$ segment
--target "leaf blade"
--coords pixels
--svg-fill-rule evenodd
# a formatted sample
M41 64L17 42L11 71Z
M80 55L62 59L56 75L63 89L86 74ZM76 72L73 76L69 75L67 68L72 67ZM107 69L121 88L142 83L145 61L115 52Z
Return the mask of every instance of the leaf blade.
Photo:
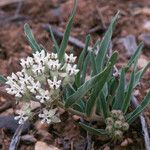
M96 135L106 135L107 133L105 130L101 129L96 129L89 126L80 122L81 123L79 123L81 127L90 133Z
M150 102L150 90L147 95L146 95L144 99L141 103L129 116L128 118L127 116L127 122L130 124L135 120L144 109Z
M41 50L40 46L38 44L35 39L30 27L29 24L26 23L24 26L24 32L27 39L32 49L32 52L35 53L36 53L36 51L40 52Z
M71 14L69 18L69 20L67 24L65 32L61 43L59 53L58 54L60 63L62 61L65 53L65 49L66 49L68 43L69 37L71 30L71 29L73 22L74 17L77 5L77 0L74 0L74 4Z

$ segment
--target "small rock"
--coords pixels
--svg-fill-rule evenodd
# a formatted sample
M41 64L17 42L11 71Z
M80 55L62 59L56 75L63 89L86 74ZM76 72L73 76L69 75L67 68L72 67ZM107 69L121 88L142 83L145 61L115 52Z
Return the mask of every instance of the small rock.
M47 145L45 142L39 141L37 142L36 142L35 146L35 150L61 150L56 147L52 145Z
M107 145L106 145L103 150L111 150L109 146Z
M8 131L9 131L10 134L14 134L19 125L17 120L14 120L14 116L0 116L0 128L2 128ZM22 133L26 133L30 128L31 124L28 122L24 124L24 127Z
M133 140L130 138L125 139L121 144L121 147L127 147L128 145L133 143Z
M15 111L11 108L10 108L6 110L0 114L0 116L9 116L13 114L14 112Z
M134 35L129 35L125 37L120 39L119 42L123 44L123 45L127 51L129 56L133 55L134 53L137 48L137 46L136 39Z
M74 115L72 116L73 120L78 121L79 121L81 117L76 115Z
M121 143L121 147L127 147L128 145L129 144L127 139L126 139Z
M145 8L140 8L136 9L133 13L135 15L139 15L140 14L150 16L150 8L148 7L143 7Z
M127 139L130 145L131 143L132 145L133 141L131 138L127 138Z
M146 34L145 33L141 34L138 38L139 40L144 42L144 45L148 48L150 48L150 34L148 33Z
M139 90L135 90L134 92L134 96L139 96L140 92Z
M139 69L140 67L140 69L145 67L147 64L149 62L147 57L143 55L142 54L138 60L138 61L137 65Z
M150 21L148 21L144 23L143 28L144 29L148 31L150 31Z
M32 135L27 135L29 134L21 136L21 141L22 141L28 144L36 143L37 142L36 138Z

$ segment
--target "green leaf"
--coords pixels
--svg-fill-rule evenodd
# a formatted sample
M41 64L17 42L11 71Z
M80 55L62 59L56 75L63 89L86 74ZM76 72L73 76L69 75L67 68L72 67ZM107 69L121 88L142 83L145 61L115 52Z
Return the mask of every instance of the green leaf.
M93 111L97 98L102 89L106 82L109 76L114 64L116 63L118 53L116 52L114 52L111 57L108 63L109 65L108 64L109 68L108 66L109 70L108 68L106 72L105 70L105 73L99 80L96 84L87 103L86 108L86 114L89 118L90 117Z
M109 108L109 104L106 100L106 97L104 95L103 90L100 94L99 92L98 98L98 102L100 111L103 115L104 118L107 118L108 117L110 112Z
M134 87L136 87L138 84L140 80L144 74L147 70L149 67L150 69L150 61L144 68L138 71L135 75Z
M113 107L113 109L121 109L123 102L124 98L125 86L125 72L124 68L122 68L120 77L119 81L119 85L116 92L115 99Z
M54 35L52 29L50 25L48 25L48 26L52 40L57 51L58 54L59 51L59 47Z
M26 23L24 26L24 32L27 39L32 49L33 53L36 53L36 51L40 52L41 50L40 46L38 44L35 39L30 27L29 24Z
M128 62L126 66L125 67L125 72L129 71L128 70L135 61L139 56L140 55L142 50L144 46L143 43L140 43L138 47L137 48L137 49L131 58Z
M60 48L58 55L60 63L62 60L63 60L65 52L65 50L67 46L70 34L72 25L73 23L73 21L76 9L77 4L77 0L74 0L74 5L73 9L69 18L69 20L67 24L65 32L61 43Z
M90 61L89 62L90 57L90 53L89 52L84 61L82 70L80 71L81 73L81 78L80 85L82 85L85 81L87 73L87 68Z
M77 101L81 99L82 97L86 95L87 92L95 86L95 84L96 84L100 81L105 78L105 77L110 71L115 63L116 62L118 53L116 52L114 52L106 68L101 72L95 76L93 77L82 85L83 86L80 86L74 94L69 97L66 101L65 107L67 108L72 105Z
M146 95L144 99L138 107L129 115L128 114L127 121L130 125L140 114L149 103L150 101L150 90L147 95Z
M95 76L91 78L91 79L86 82L81 86L77 89L77 91L66 100L65 107L67 108L72 105L77 101L81 99L82 97L86 95L86 93L96 85L96 83L98 83L101 78L103 78L107 72L109 72L112 66L112 64L109 64L104 70Z
M93 52L90 52L90 56L91 66L92 64L91 76L93 76L97 74L97 70L96 65L95 57Z
M85 102L84 104L83 100L81 100L79 101L73 105L73 109L75 109L76 110L84 113L85 111Z
M108 94L112 96L114 96L118 87L119 83L118 78L114 77L112 77L110 81L108 83L108 89L109 93Z
M4 83L8 81L7 80L3 75L0 75L0 83Z
M94 135L105 135L108 133L104 130L102 129L96 129L87 125L80 122L81 123L79 123L81 127L90 133Z
M110 25L107 31L104 36L104 37L101 42L100 45L99 50L97 55L96 60L97 71L101 71L103 67L105 58L107 51L108 48L111 41L113 31L115 24L115 22L118 16L118 12L115 17L113 17Z
M80 71L81 70L83 69L83 65L85 60L85 56L88 50L88 48L90 40L90 35L87 35L86 38L85 42L85 46L80 55L78 60L77 67ZM80 80L81 72L78 72L78 73L75 78L75 83L78 88L80 85Z
M131 75L130 81L128 85L127 91L125 97L123 101L122 108L122 110L125 114L126 112L127 111L131 101L131 97L134 85L135 73L135 71L133 71Z

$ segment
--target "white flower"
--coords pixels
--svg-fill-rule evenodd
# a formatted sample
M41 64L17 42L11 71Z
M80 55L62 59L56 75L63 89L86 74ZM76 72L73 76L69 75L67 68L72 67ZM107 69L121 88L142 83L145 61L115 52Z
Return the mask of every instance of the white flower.
M25 59L21 59L21 63L20 61L21 66L25 69L29 69L33 64L34 62L32 57L27 57L26 61Z
M50 56L51 59L57 59L58 57L57 53L55 54L56 53L51 53Z
M58 60L51 60L48 62L48 66L50 70L58 70L59 69L61 65Z
M45 103L43 102L50 100L50 94L48 90L44 91L43 89L40 93L41 94L36 96L36 97L39 101L40 100L41 103Z
M69 64L68 64L66 68L66 71L70 76L75 75L79 72L79 69L75 69L77 68L77 65L73 65L73 66Z
M14 84L18 81L18 76L16 74L12 73L12 75L7 77L7 81L6 84L10 85L10 86Z
M39 90L41 86L40 82L38 80L36 83L32 83L32 84L27 86L27 87L30 91L30 92L35 94L38 90L39 92Z
M74 54L67 55L65 52L65 62L68 63L74 63L77 57L75 56L72 55Z
M42 123L47 122L48 124L53 123L57 123L62 121L57 117L59 116L56 116L56 114L57 108L53 109L52 109L48 111L45 109L43 110L43 114L39 114L39 117L43 119L41 121Z
M44 65L43 67L42 64L38 64L40 65L33 65L33 69L32 67L33 72L37 75L39 75L43 73L44 73L45 69Z
M40 51L42 52L38 52L38 51L34 54L33 54L35 62L39 64L44 65L46 62L47 64L47 62L50 58L50 57L46 51L45 53L45 50Z
M58 89L59 88L61 84L61 80L58 80L57 82L57 77L55 75L53 78L53 81L49 79L47 80L49 85L51 89Z
M6 88L7 93L13 95L17 94L16 93L15 89L11 87L12 88Z
M16 73L16 74L18 77L22 77L22 78L26 76L26 72L25 69L22 69L22 70Z
M15 96L19 98L21 98L25 93L25 91L23 87L18 87L16 90Z
M23 85L23 87L28 85L32 83L33 80L34 82L34 79L30 76L27 75L27 73L24 77L20 77L19 79L19 83L20 83L22 87Z
M23 124L29 117L31 112L31 110L29 106L30 105L25 106L22 110L18 110L15 112L19 115L14 117L15 120L20 120L18 122L19 124Z

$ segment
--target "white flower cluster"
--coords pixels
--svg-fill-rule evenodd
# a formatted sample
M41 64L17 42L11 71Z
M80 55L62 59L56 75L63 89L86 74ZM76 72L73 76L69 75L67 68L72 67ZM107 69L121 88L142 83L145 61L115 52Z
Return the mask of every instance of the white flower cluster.
M63 62L59 62L58 55L54 53L48 53L43 50L41 52L37 52L33 54L33 57L28 57L25 59L21 59L20 63L22 67L22 70L16 73L12 73L12 75L7 77L7 81L6 84L10 86L6 88L7 93L14 95L17 99L26 101L26 102L30 103L30 100L36 100L43 104L51 106L50 112L44 110L44 111L43 115L38 116L41 117L43 116L43 121L50 122L59 122L57 117L55 117L56 110L54 109L52 104L56 101L60 99L60 87L63 86L74 83L74 80L75 76L79 71L76 64L74 64L76 59L72 54L69 55L65 54ZM24 111L18 112L19 116L18 118L20 117L19 123L23 123L23 119L25 122L26 120L27 115L29 118L29 115L23 114L27 111ZM50 118L52 119L47 119L44 117Z

